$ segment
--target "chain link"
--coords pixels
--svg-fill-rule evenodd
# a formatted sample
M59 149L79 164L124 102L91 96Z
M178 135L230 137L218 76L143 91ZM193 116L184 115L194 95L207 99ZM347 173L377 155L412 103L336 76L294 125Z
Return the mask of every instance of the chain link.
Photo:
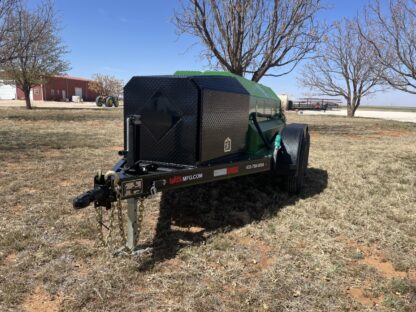
M105 246L105 243L103 229L103 215L101 207L95 207L97 224L98 238L99 241L102 246Z
M101 207L95 207L97 223L98 237L99 242L103 247L108 246L111 240L113 229L113 225L115 216L114 212L115 210L113 205L112 204L109 214L109 223L108 228L104 223L104 219L103 208ZM104 237L104 229L105 227L108 231L107 237Z
M125 247L127 239L125 233L124 228L123 215L121 197L121 192L119 187L118 186L116 191L117 195L117 211L118 217L119 233L122 240L123 247L124 245Z
M98 236L99 241L102 246L106 247L110 245L114 226L113 227L115 216L115 211L117 208L118 214L118 220L120 228L120 235L124 238L124 231L122 221L122 215L119 215L122 213L121 208L121 202L120 187L113 184L113 188L116 192L117 196L117 203L116 207L112 202L109 213L109 223L108 227L104 224L104 220L103 207L95 207L96 213L97 224ZM107 237L104 237L104 226L108 231ZM101 170L100 169L97 173L98 178L102 175Z
M137 221L137 234L136 234L139 239L140 237L140 232L141 234L143 220L144 212L145 207L144 202L145 201L143 197L139 198L138 212Z

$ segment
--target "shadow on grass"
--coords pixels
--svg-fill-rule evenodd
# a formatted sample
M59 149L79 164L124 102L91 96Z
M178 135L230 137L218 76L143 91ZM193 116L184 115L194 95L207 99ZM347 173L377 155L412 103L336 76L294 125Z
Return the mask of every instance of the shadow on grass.
M219 232L227 232L255 221L267 219L277 214L280 209L295 203L300 199L309 198L321 193L327 186L328 176L325 170L314 168L309 168L306 173L304 190L298 195L289 195L280 187L277 179L269 174L262 174L244 177L176 190L163 193L160 205L160 213L153 242L153 252L150 258L141 263L140 270L146 270L150 268L156 263L175 257L178 251L184 247L201 243L211 236ZM180 230L182 228L192 228L192 231Z

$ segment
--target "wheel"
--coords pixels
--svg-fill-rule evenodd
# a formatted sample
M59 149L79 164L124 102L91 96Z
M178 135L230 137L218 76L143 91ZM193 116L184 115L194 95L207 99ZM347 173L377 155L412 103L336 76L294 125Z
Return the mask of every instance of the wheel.
M103 103L102 102L102 97L101 96L97 96L96 99L96 104L98 107L102 107Z
M114 107L118 107L119 105L119 101L118 97L114 97Z
M106 107L112 107L113 105L113 97L109 96L107 98L106 96L105 103Z
M288 193L294 194L298 194L302 188L304 184L304 180L308 163L309 154L310 136L307 131L302 137L299 143L300 144L299 148L298 167L296 171L288 175L284 176L284 186Z

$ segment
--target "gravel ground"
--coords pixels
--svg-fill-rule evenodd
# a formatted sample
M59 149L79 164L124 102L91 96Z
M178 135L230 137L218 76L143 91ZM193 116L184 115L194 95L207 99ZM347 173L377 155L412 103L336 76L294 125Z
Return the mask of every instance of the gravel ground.
M379 111L373 110L375 111L367 110L361 111L358 109L355 116L359 117L374 118L390 120L405 122L409 122L416 123L416 112L390 111ZM299 111L298 114L311 115L330 115L343 116L347 116L347 109L340 109L342 110L322 111Z

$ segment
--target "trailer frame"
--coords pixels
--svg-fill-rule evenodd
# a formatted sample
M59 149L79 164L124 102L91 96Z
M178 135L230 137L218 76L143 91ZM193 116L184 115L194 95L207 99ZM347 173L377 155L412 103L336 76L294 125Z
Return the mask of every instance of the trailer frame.
M197 185L264 172L270 171L273 166L273 160L271 156L257 159L251 159L203 167L181 168L176 168L172 166L174 164L166 164L142 161L137 165L142 168L148 168L146 173L140 174L133 174L125 172L123 169L126 163L125 159L120 160L113 168L120 178L121 194L121 200L127 200L127 236L126 247L132 251L137 250L137 243L139 239L138 233L137 210L138 201L155 195L159 192L169 190ZM100 202L95 204L99 206Z

